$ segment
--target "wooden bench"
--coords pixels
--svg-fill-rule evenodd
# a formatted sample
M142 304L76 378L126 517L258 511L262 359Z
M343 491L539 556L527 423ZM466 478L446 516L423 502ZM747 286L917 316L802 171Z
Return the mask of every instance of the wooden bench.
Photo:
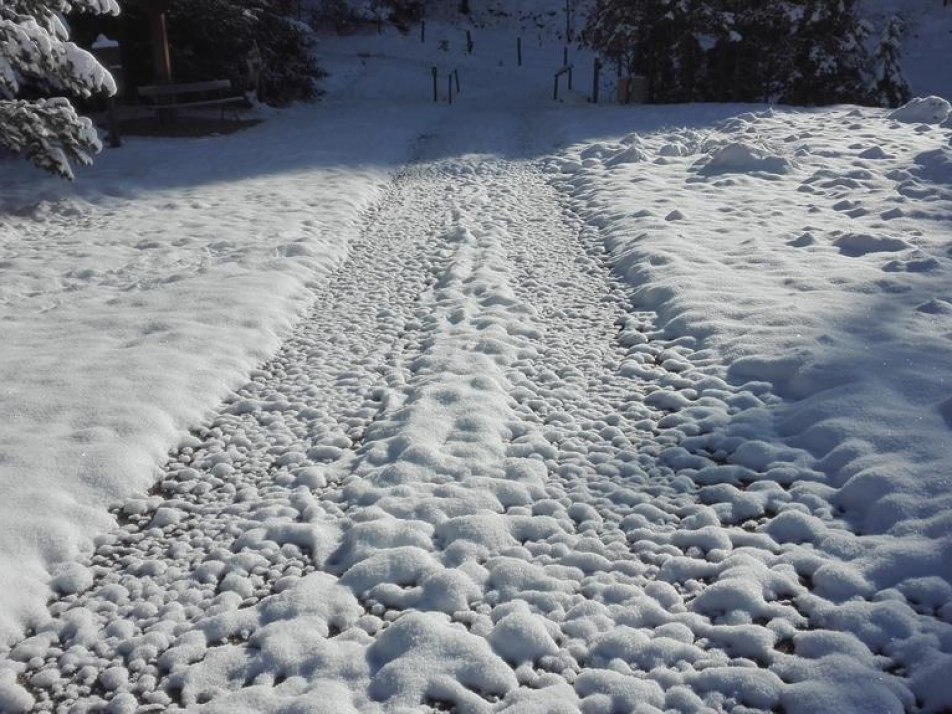
M224 79L189 83L139 86L137 90L140 96L151 100L151 106L161 112L182 108L209 106L220 106L221 116L223 120L226 109L230 107L233 111L236 119L238 106L247 102L244 96L234 94L230 80Z

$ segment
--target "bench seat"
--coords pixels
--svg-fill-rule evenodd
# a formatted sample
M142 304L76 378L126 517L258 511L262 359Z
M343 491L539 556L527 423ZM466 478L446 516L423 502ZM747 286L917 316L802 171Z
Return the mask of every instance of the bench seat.
M245 97L230 93L232 85L230 80L212 80L190 83L181 83L162 85L147 85L138 87L137 91L140 96L151 100L151 106L157 110L162 110L206 106L221 106L223 116L226 106L233 105L237 114L236 105L245 101Z

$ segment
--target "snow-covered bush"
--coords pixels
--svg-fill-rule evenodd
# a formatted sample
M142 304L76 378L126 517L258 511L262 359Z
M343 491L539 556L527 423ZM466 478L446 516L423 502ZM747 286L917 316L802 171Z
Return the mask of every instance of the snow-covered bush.
M423 0L320 0L312 7L312 16L318 24L332 25L340 32L355 24L370 22L388 22L406 30L409 25L420 20L424 7Z
M68 32L62 17L71 11L115 14L120 9L114 0L3 0L0 4L0 145L26 157L39 167L67 178L73 178L70 162L90 163L89 155L102 148L91 122L79 116L66 97L41 98L45 95L64 93L87 97L99 92L113 94L117 90L112 77L90 54L68 40ZM25 90L38 98L16 98Z
M346 29L355 19L351 9L346 0L318 0L310 9L310 18L315 27L328 26L340 32Z

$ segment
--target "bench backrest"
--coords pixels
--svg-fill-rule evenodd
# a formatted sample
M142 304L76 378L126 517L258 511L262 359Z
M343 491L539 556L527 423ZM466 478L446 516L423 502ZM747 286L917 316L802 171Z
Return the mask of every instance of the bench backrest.
M231 88L231 81L227 79L221 80L213 80L191 83L139 86L137 90L140 96L151 97L204 92L219 90L226 90Z

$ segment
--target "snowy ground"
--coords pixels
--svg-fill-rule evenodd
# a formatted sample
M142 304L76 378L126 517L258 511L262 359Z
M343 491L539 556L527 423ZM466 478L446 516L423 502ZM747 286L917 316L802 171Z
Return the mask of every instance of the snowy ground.
M353 111L344 105L331 117L316 107L291 110L246 133L204 140L130 139L122 150L106 151L75 185L41 177L26 165L7 165L0 189L4 207L0 219L0 313L4 325L0 380L4 419L0 421L0 489L4 493L0 531L0 638L8 639L24 620L42 614L47 566L75 556L77 546L112 523L102 506L148 488L170 445L276 347L298 314L314 299L311 288L339 265L360 213L382 189L394 164L406 159L412 121L380 127L363 107ZM367 144L363 137L373 131L380 143Z
M3 557L4 635L13 645L0 662L0 710L307 712L941 711L952 706L952 560L948 516L952 362L952 152L950 127L846 108L809 112L723 107L592 108L578 100L551 110L551 48L541 48L516 75L506 33L478 36L475 56L460 56L458 32L433 28L450 46L445 53L407 38L353 38L324 48L335 74L328 103L285 113L252 132L207 142L140 141L103 160L72 188L17 171L5 180L3 314L10 335L1 363L4 412L23 416L2 426ZM461 68L465 91L453 107L427 105L429 67ZM46 568L56 595L45 607Z
M864 534L903 533L880 543L898 567L868 540L868 555L854 555L870 586L883 590L910 576L952 575L950 464L952 460L952 285L948 279L952 262L952 131L934 124L927 107L911 124L870 110L772 111L742 114L710 129L668 130L576 146L550 165L561 188L575 197L577 209L600 228L617 267L636 289L635 303L656 310L667 336L689 335L719 354L733 383L763 379L788 403L774 411L779 431L788 443L811 450L836 491L833 500ZM942 121L948 117L948 104L935 102Z

